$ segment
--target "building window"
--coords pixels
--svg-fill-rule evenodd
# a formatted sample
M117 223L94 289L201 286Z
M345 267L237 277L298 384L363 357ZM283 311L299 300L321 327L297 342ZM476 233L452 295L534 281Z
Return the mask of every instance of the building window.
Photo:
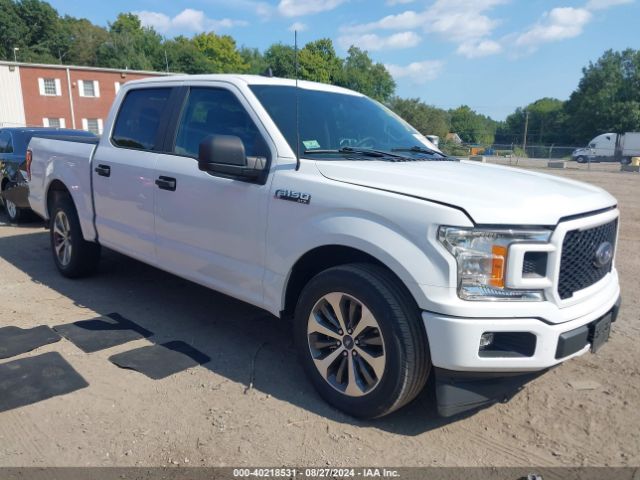
M59 79L51 78L38 78L39 89L40 95L47 96L61 96L61 87Z
M57 95L57 91L55 83L55 79L44 79L44 90L46 95Z
M79 95L82 97L100 97L99 85L98 81L92 80L78 80Z
M91 118L89 119L82 119L83 129L95 134L98 135L102 134L103 126L102 119Z
M64 118L54 118L50 117L48 118L44 118L43 121L43 125L44 127L55 128L64 128L66 127L65 120Z

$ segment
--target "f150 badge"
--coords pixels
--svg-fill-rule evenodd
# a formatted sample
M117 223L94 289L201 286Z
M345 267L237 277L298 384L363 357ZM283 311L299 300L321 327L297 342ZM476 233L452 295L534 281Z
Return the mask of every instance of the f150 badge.
M275 197L279 199L291 201L303 204L309 204L311 200L311 195L307 193L303 193L290 190L286 189L278 189L275 193Z

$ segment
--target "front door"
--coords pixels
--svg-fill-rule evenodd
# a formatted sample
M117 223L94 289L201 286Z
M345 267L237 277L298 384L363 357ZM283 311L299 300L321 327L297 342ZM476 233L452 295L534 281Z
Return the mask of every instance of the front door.
M199 170L197 159L200 141L212 134L235 135L243 141L247 156L269 158L270 153L262 135L248 111L246 101L228 88L190 87L173 136L165 146L167 153L158 155L156 166L156 178L159 182L155 195L155 225L158 262L169 271L254 304L262 303L262 286L268 194L268 186L210 174Z

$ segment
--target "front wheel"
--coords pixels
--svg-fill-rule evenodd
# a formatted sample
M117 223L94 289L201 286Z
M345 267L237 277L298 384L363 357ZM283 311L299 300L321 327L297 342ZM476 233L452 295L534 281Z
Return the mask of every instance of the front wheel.
M100 246L96 243L84 241L76 209L71 198L66 195L58 195L54 200L50 213L51 217L50 224L50 238L54 262L63 276L70 278L76 278L88 275L96 269L100 258Z
M584 156L578 156L576 159L577 163L584 164L582 163L586 163L587 160L586 159Z
M294 331L296 346L305 371L320 394L328 403L353 416L363 418L376 418L390 413L413 400L425 385L430 369L429 346L418 309L413 299L394 276L382 267L366 264L350 264L329 269L315 276L303 290L296 309Z

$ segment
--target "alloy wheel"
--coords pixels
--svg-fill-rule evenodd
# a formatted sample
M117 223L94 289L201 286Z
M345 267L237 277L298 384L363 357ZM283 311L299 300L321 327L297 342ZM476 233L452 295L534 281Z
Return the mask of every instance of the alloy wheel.
M53 243L56 256L60 264L64 267L68 266L71 260L72 253L71 230L68 218L64 211L58 211L54 219L53 230Z
M359 397L369 393L377 387L383 376L386 364L386 357L383 336L378 322L370 310L359 299L344 293L334 292L325 295L316 302L308 319L307 332L308 345L316 368L326 382L341 393L351 397Z

